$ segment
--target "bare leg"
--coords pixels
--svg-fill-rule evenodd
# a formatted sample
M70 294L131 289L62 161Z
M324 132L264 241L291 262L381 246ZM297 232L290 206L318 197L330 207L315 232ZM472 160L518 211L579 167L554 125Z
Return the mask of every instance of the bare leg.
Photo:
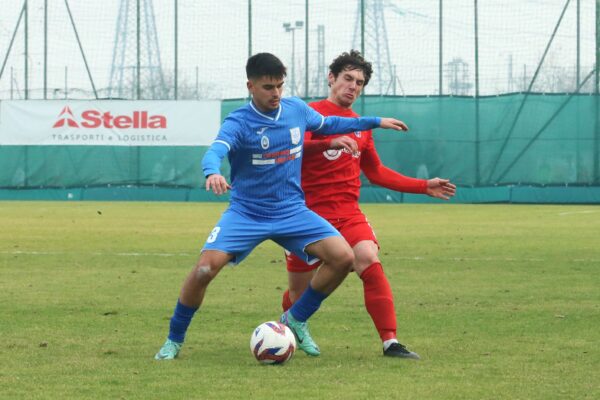
M306 252L321 259L323 263L311 280L308 287L288 311L283 314L281 321L290 327L297 339L298 347L311 356L318 356L320 352L319 348L310 335L306 321L318 310L323 300L336 289L349 273L354 259L352 250L346 241L340 236L334 236L316 242L306 247Z
M166 342L155 356L156 360L171 360L177 357L183 344L187 330L195 313L202 302L208 285L224 266L231 260L233 256L219 251L207 250L202 253L194 269L189 273L182 286L179 299L170 322L169 331L169 335Z
M205 250L201 255L194 269L189 273L182 286L179 299L182 304L189 307L199 307L203 300L207 286L227 263L233 258L233 255L214 250Z
M374 263L379 263L378 253L379 249L376 243L370 240L364 240L357 243L353 248L354 256L355 254L354 270L359 277L363 273L365 269L372 265Z
M291 303L293 303L298 300L298 299L307 287L314 276L316 272L316 270L305 272L288 272L288 284L289 296Z
M354 255L352 250L343 237L339 236L333 236L319 241L307 246L306 252L317 257L323 261L323 265L318 270L310 282L312 288L321 293L328 295L332 293L346 277L351 269L354 261Z

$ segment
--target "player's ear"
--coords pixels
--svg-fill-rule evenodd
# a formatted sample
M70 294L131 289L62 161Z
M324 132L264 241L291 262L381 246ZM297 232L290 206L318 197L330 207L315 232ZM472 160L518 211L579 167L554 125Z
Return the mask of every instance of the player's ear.
M331 72L329 72L328 75L328 85L330 88L333 84L335 80L335 77L333 73Z
M252 81L250 80L248 80L247 83L247 88L250 93L254 92L253 91L254 86Z

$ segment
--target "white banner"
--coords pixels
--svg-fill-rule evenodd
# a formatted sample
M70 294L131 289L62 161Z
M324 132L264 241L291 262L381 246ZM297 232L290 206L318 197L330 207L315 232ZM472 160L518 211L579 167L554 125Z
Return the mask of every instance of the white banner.
M121 146L206 146L212 143L218 132L221 121L221 102L216 100L190 101L114 101L107 100L93 101L21 100L19 101L0 101L0 145L98 145Z

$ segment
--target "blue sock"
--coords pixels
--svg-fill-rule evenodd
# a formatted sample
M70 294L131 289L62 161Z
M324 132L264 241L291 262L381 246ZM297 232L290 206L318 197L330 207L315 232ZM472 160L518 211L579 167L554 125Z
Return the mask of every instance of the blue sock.
M178 300L175 308L174 313L170 321L170 328L168 338L173 341L180 343L184 342L186 332L193 316L198 309L198 307L189 307L182 304Z
M300 298L300 299L295 302L289 311L296 321L304 322L314 314L319 308L324 299L329 296L320 292L316 291L309 285Z

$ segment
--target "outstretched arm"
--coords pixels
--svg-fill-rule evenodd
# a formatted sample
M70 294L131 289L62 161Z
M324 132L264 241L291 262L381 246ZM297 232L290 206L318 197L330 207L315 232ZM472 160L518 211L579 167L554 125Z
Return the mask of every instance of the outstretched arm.
M356 131L363 131L375 128L390 129L398 131L407 131L408 129L407 125L402 121L392 118L366 117L361 117L349 118L334 116L330 116L326 117L323 117L322 122L315 127L309 125L309 127L313 132L321 134L333 134L348 133Z
M371 145L361 153L361 168L369 181L376 185L396 191L410 193L426 194L432 197L447 200L455 194L456 186L446 179L435 178L427 180L414 178L403 175L383 165L371 141Z
M371 164L362 166L361 167L365 175L370 182L376 185L392 190L400 192L411 193L426 194L428 184L426 180L405 176L387 167L382 164L376 165Z
M378 166L380 167L363 169L363 171L371 183L390 189L401 192L410 193L427 194L428 196L444 200L448 200L455 195L456 190L456 186L447 179L435 178L427 180L413 178L405 176L397 172L382 165Z
M391 118L381 118L380 127L380 128L387 129L399 130L404 131L408 131L408 126L402 121Z
M301 103L305 110L307 123L306 130L321 134L337 134L350 133L356 131L363 131L375 128L391 129L401 131L405 131L409 129L403 122L392 118L368 117L356 117L350 118L335 116L323 116L303 102Z
M207 179L206 182L206 190L209 191L211 190L218 195L226 193L231 187L220 173L220 167L222 160L228 152L229 150L228 146L222 142L216 141L209 147L202 160L202 165L204 174Z
M438 177L427 180L427 190L426 194L432 197L441 199L445 200L449 200L449 198L454 196L456 192L456 186L447 179L437 178Z

